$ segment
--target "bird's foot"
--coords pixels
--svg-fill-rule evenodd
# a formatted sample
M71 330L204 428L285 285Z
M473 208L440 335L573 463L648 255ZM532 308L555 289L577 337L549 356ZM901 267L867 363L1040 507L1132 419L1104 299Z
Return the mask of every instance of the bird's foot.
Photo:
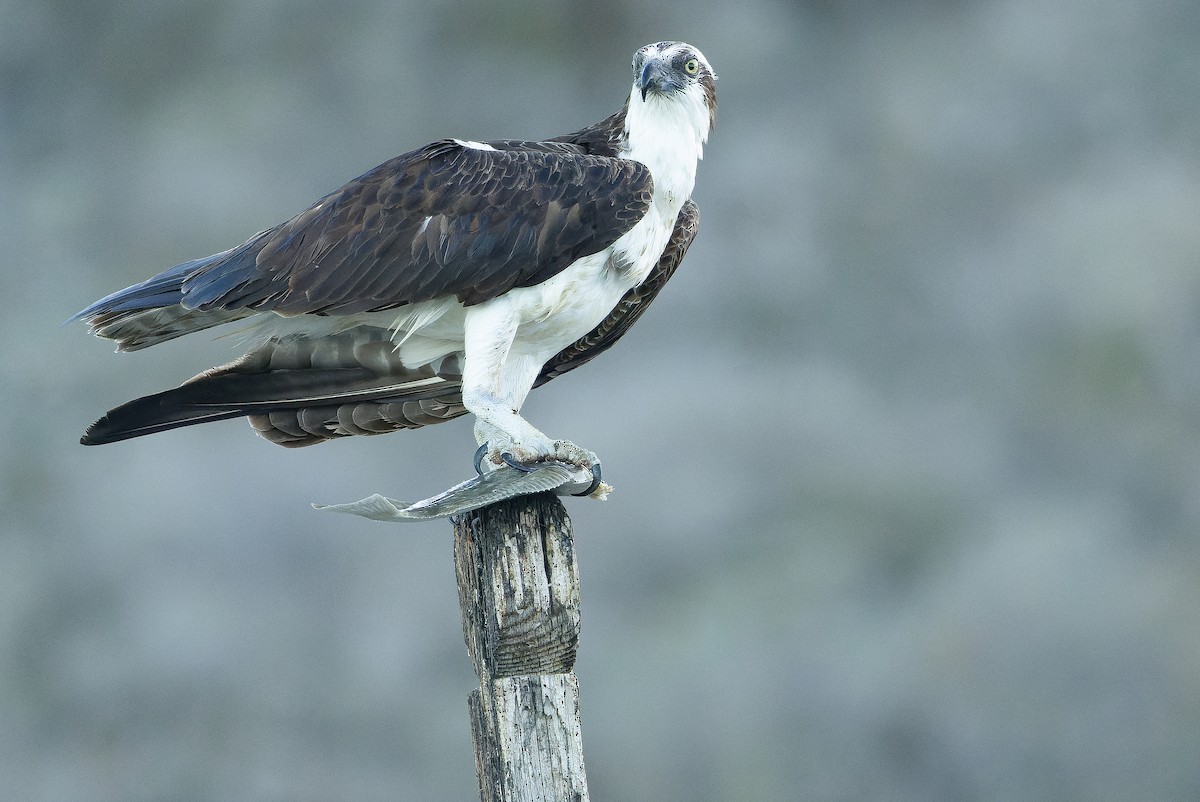
M493 447L489 441L483 444L475 451L474 464L476 472L482 476L488 470L494 470L505 465L522 472L533 472L548 461L560 463L591 475L591 481L582 492L572 493L579 496L591 496L609 486L602 484L600 458L594 453L565 440L547 441L549 448L530 448L518 445L512 441L504 442L505 438L498 438L501 445Z

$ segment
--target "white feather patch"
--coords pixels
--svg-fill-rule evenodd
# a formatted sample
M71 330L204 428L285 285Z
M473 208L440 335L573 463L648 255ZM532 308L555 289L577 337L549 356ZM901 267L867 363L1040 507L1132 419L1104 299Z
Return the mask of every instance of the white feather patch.
M453 141L459 145L467 148L486 151L494 151L497 149L487 144L471 140L463 140L455 138Z

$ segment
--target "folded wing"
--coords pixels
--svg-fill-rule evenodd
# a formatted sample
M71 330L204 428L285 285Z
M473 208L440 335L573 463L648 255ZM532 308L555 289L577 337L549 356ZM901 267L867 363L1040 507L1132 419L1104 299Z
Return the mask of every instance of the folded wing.
M129 402L111 411L90 427L81 441L85 444L101 444L208 421L247 416L260 435L282 446L302 446L346 436L386 433L404 428L415 428L455 418L467 412L461 402L461 366L453 356L416 369L404 367L394 352L388 330L361 326L331 337L272 339L229 365L207 371L179 387ZM547 362L537 381L538 386L583 364L612 346L638 319L676 269L696 234L699 222L698 208L689 200L678 217L670 243L646 280L625 295L611 313L592 331Z

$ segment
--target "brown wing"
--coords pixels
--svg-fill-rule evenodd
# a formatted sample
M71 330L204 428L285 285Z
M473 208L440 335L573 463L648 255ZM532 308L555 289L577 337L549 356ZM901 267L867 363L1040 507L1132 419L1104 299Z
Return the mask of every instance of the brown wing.
M608 157L527 149L494 150L466 147L452 140L438 142L385 163L324 198L296 217L255 239L255 247L238 258L222 260L184 279L180 301L187 308L203 310L253 308L287 314L348 314L391 308L449 295L470 306L514 289L543 282L582 256L601 251L630 229L646 213L653 186L648 169L639 162Z

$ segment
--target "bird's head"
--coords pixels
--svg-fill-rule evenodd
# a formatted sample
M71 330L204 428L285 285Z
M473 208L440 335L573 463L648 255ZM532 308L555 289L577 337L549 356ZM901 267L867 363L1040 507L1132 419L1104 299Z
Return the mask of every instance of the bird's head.
M633 56L633 90L630 97L630 104L678 104L692 109L706 118L702 138L706 138L715 117L716 108L715 85L717 77L708 62L698 48L683 42L664 41L650 44L639 49Z

